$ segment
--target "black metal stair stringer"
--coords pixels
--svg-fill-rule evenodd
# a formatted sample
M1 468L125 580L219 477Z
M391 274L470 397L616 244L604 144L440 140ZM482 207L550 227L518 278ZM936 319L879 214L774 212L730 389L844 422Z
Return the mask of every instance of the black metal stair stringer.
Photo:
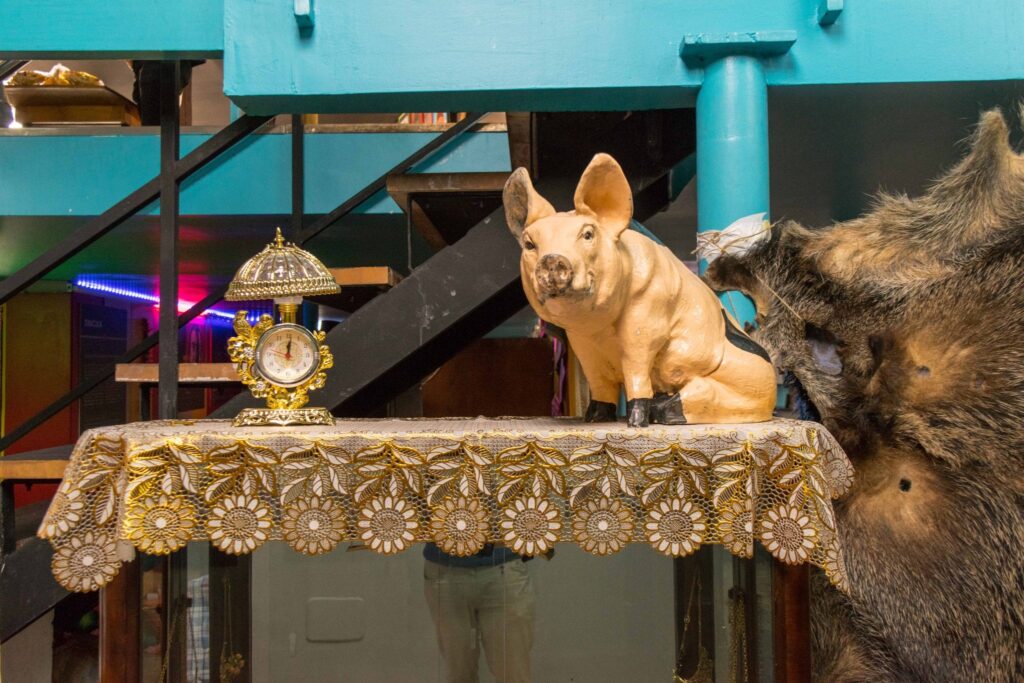
M54 551L49 542L36 538L30 538L23 542L12 553L0 556L0 643L5 642L54 607L70 593L57 583L50 568Z
M527 304L519 282L519 247L508 231L500 209L472 229L464 238L434 255L395 287L365 305L326 336L336 361L323 390L314 395L314 402L332 409L340 408L345 414L359 414L376 406L420 380L470 342L489 331ZM218 410L213 416L233 416L243 407L259 404L245 394L234 398Z

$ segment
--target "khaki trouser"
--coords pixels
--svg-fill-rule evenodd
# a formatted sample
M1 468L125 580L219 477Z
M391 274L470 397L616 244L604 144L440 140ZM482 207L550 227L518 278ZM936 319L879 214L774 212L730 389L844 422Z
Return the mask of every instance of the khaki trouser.
M498 683L530 683L531 679L530 651L532 644L535 595L527 564L517 559L497 566L474 568L448 567L425 560L424 574L426 598L435 624L440 650L446 666L448 683L477 683L479 651L477 644L482 643L488 667Z

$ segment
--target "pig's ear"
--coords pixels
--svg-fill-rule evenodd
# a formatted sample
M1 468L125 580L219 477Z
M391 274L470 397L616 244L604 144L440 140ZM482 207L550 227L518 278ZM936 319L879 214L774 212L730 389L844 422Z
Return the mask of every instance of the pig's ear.
M632 193L628 182L619 164L609 154L599 153L592 160L584 172L575 191L574 200L576 213L595 215L604 227L609 228L617 238L628 226L633 214Z
M521 244L523 231L532 223L542 218L552 215L556 212L551 204L536 192L529 177L528 171L522 167L518 167L510 176L505 184L503 192L503 201L507 224L510 230Z

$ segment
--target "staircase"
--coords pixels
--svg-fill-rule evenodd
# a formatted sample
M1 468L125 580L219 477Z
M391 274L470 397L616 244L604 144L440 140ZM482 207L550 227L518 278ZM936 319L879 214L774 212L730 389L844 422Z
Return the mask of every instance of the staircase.
M328 333L327 339L335 358L335 366L317 400L339 415L364 415L427 376L467 344L488 332L526 305L519 280L519 248L508 231L500 205L501 179L489 174L408 174L389 178L388 186L415 226L438 251L390 291L374 299ZM608 152L617 158L634 188L635 218L642 221L666 207L671 199L671 171L695 151L695 125L693 109L631 112L509 114L509 142L513 166L527 166L538 190L560 209L568 209L580 174L595 152ZM249 395L239 395L220 408L213 417L231 417L244 407L258 405ZM460 198L467 198L468 209L452 211ZM472 214L493 207L482 219ZM462 224L469 218L479 219L470 227Z

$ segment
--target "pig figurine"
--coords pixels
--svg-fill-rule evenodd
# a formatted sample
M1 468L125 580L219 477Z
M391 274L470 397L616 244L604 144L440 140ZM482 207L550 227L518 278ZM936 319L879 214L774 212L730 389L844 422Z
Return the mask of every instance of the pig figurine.
M651 422L663 424L757 422L771 419L776 396L776 376L768 354L747 336L724 309L715 294L664 246L628 228L633 212L631 189L621 167L609 154L597 154L585 170L574 193L575 211L558 212L534 189L526 169L518 167L505 184L503 198L507 224L521 245L521 278L528 301L542 319L564 328L590 385L592 397L585 416L587 422L614 421L621 386L625 387L629 427L645 427Z

